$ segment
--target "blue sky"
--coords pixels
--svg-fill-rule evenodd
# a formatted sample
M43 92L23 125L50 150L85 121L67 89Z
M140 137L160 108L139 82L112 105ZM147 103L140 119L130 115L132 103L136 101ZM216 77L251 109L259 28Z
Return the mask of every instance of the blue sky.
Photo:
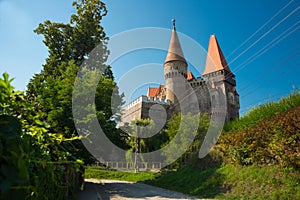
M293 86L300 88L300 65L299 46L300 42L299 23L300 16L299 1L281 0L272 1L268 0L235 1L210 0L212 1L154 0L148 1L130 0L128 1L105 1L109 13L103 20L104 29L109 37L130 29L148 27L172 28L171 19L176 17L176 26L178 31L194 39L206 49L210 35L215 34L232 71L236 74L237 84L237 89L240 95L241 107L241 114L252 106L267 101L277 99L293 90ZM48 19L57 22L68 22L70 15L76 11L71 5L73 0L26 0L0 0L0 73L7 72L15 79L14 84L17 89L24 90L30 78L41 70L47 56L47 50L42 41L43 37L35 34L33 30L42 22ZM112 65L117 81L122 74L115 69L121 69L125 72L139 65L147 63L164 63L165 52L146 50L146 51L129 54ZM256 56L265 50L262 55ZM253 37L247 40L252 34Z

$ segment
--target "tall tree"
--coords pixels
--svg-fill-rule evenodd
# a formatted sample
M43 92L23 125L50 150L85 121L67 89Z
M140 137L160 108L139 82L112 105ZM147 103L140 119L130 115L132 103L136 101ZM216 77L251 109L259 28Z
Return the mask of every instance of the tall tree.
M108 13L105 4L99 0L78 0L73 2L73 5L76 9L76 13L71 16L68 24L52 22L48 20L40 24L35 31L36 33L44 36L44 43L48 48L48 56L41 72L37 74L30 80L26 94L28 98L42 113L42 120L47 121L50 125L53 132L61 133L69 137L77 134L72 115L72 94L75 78L80 66L84 64L84 60L95 47L101 47L101 53L98 64L103 69L101 78L97 88L95 101L97 110L97 115L101 125L105 126L109 133L108 137L112 139L114 143L121 143L116 136L118 131L115 127L115 123L112 119L111 98L114 98L117 108L120 108L123 101L122 97L119 93L110 67L104 64L107 59L109 52L106 48L107 38L101 23L102 18ZM74 145L76 149L75 153L83 159L88 162L90 157L83 147L81 143L77 141ZM69 146L70 151L74 151L73 146Z

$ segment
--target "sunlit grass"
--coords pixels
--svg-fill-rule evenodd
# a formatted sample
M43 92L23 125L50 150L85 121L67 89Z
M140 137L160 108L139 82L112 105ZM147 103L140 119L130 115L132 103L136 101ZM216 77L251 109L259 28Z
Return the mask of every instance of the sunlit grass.
M120 180L134 182L139 182L147 180L151 180L155 178L158 174L157 173L149 172L132 173L132 172L117 171L102 169L101 169L97 167L87 167L85 170L85 178L105 179L112 180Z
M284 97L277 102L271 102L254 107L247 113L239 119L233 121L228 123L224 126L224 130L227 131L241 130L244 129L249 128L261 122L262 120L271 118L277 114L280 114L300 105L300 91L298 91L293 93L286 97Z

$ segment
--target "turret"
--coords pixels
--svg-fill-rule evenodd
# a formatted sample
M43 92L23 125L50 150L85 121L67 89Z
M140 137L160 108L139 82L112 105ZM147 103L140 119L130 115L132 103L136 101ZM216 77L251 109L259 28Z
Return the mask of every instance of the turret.
M217 101L216 103L212 102L212 112L214 112L214 105L223 106L226 104L227 112L226 117L226 121L232 120L239 117L239 107L240 109L239 100L239 96L237 92L236 87L235 75L231 71L228 65L218 42L215 35L212 35L209 41L208 50L204 72L202 74L203 77L208 79L211 83L209 84L213 85L213 91L211 91L211 97L212 101ZM222 101L225 99L225 102Z
M187 77L187 63L184 57L182 49L179 40L176 30L175 21L175 19L173 19L173 28L171 37L168 51L165 62L164 63L164 74L166 82L166 98L176 105L178 105L177 99L180 99L180 95L184 94L186 90L186 86L185 82Z

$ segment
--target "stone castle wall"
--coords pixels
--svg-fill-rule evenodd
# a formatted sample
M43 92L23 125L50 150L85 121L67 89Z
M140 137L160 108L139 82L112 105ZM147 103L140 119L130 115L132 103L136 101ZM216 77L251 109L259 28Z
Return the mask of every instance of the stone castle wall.
M120 126L122 126L128 123L130 124L132 120L139 119L143 119L150 118L149 113L150 108L154 105L160 105L166 110L168 110L171 104L170 100L166 100L159 98L148 97L144 95L142 95L124 107L121 111L121 113L122 113Z

